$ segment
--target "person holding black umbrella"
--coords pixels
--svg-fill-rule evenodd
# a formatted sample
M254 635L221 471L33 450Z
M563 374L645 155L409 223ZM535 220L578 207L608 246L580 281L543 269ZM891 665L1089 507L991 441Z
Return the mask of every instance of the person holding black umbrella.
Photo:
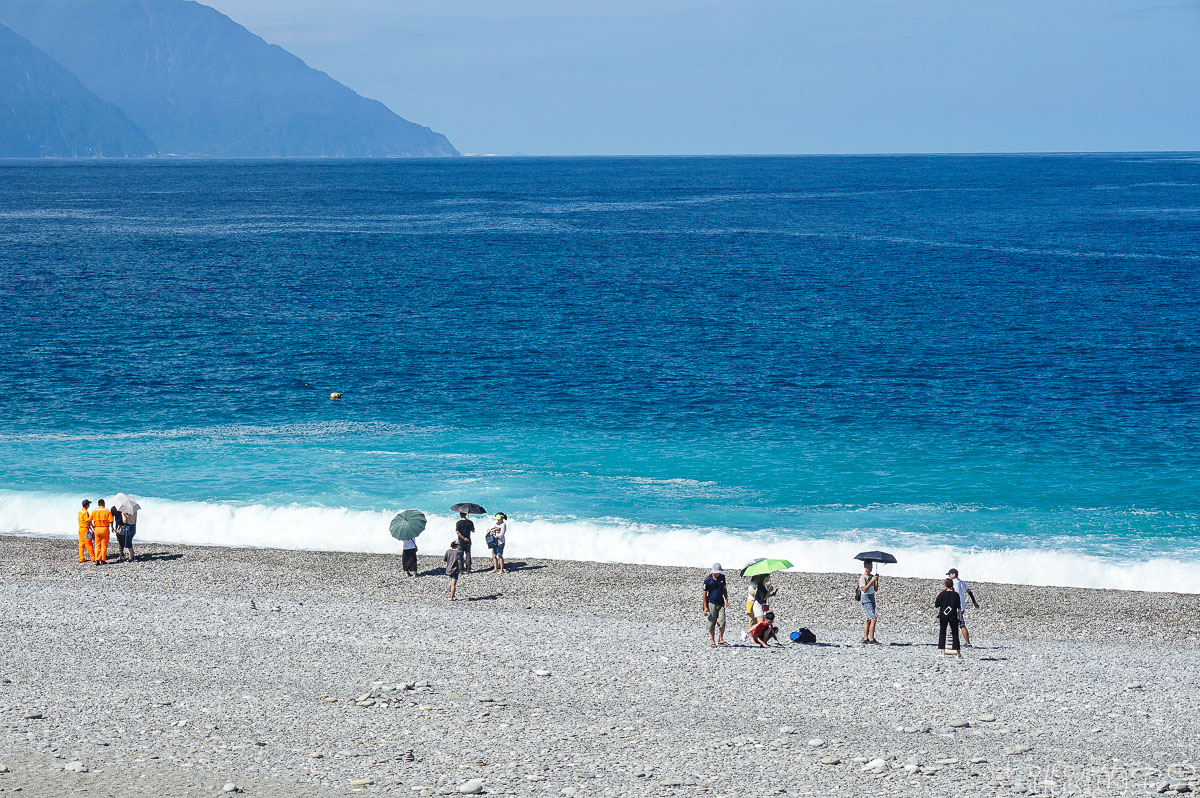
M475 525L468 517L468 512L464 510L459 512L459 519L456 524L456 534L462 556L463 564L463 570L468 572L472 570L471 559L471 551L472 535L475 530Z

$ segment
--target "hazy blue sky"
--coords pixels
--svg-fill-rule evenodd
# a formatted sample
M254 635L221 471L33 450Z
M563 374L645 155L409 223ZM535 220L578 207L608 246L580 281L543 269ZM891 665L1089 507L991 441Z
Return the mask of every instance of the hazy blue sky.
M444 133L463 152L562 154L774 153L1200 149L1200 0L909 0L502 0L214 0L208 4L367 96L378 98L402 115Z

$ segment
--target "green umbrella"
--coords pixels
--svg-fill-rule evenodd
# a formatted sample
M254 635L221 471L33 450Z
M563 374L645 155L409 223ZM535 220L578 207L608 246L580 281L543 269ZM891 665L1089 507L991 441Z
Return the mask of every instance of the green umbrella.
M750 577L772 573L776 571L792 568L792 563L786 560L778 559L758 559L742 569L741 574L744 577Z
M416 539L426 527L426 516L419 510L406 510L395 516L390 523L390 532L392 537L400 541Z

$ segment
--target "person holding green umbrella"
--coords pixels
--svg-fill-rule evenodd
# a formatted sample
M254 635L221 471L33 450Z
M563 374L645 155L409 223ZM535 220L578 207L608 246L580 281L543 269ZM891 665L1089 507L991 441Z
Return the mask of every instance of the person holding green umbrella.
M742 635L743 640L749 639L756 625L764 618L768 608L768 599L776 594L776 588L769 583L770 574L780 570L791 568L792 564L788 560L758 558L742 569L741 575L751 578L747 596L746 611L748 618L748 627Z
M389 530L392 537L401 541L403 545L402 556L402 567L406 574L415 578L417 574L417 546L414 539L426 528L426 516L418 510L406 510L394 517L390 524Z

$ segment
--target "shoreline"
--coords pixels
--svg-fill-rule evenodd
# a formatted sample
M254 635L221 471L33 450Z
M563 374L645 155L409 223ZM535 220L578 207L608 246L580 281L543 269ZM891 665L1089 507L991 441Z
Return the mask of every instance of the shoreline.
M448 581L422 556L420 578L405 578L394 555L143 545L147 560L99 567L76 563L74 541L0 535L0 609L6 620L6 657L0 663L0 765L0 789L56 797L80 789L111 796L219 794L226 782L262 798L369 793L428 796L451 793L477 778L486 794L524 796L872 795L1043 794L1047 778L1088 795L1152 794L1162 783L1200 787L1200 720L1181 697L1199 692L1200 597L1100 590L1076 591L969 581L984 609L969 615L973 643L961 661L936 656L932 581L885 577L879 598L879 646L859 646L863 617L853 599L854 574L780 573L775 608L783 633L803 625L816 631L818 644L765 650L737 644L745 583L731 567L727 649L711 650L698 606L703 569L512 558L510 574L467 573L458 583L463 600L448 602Z

